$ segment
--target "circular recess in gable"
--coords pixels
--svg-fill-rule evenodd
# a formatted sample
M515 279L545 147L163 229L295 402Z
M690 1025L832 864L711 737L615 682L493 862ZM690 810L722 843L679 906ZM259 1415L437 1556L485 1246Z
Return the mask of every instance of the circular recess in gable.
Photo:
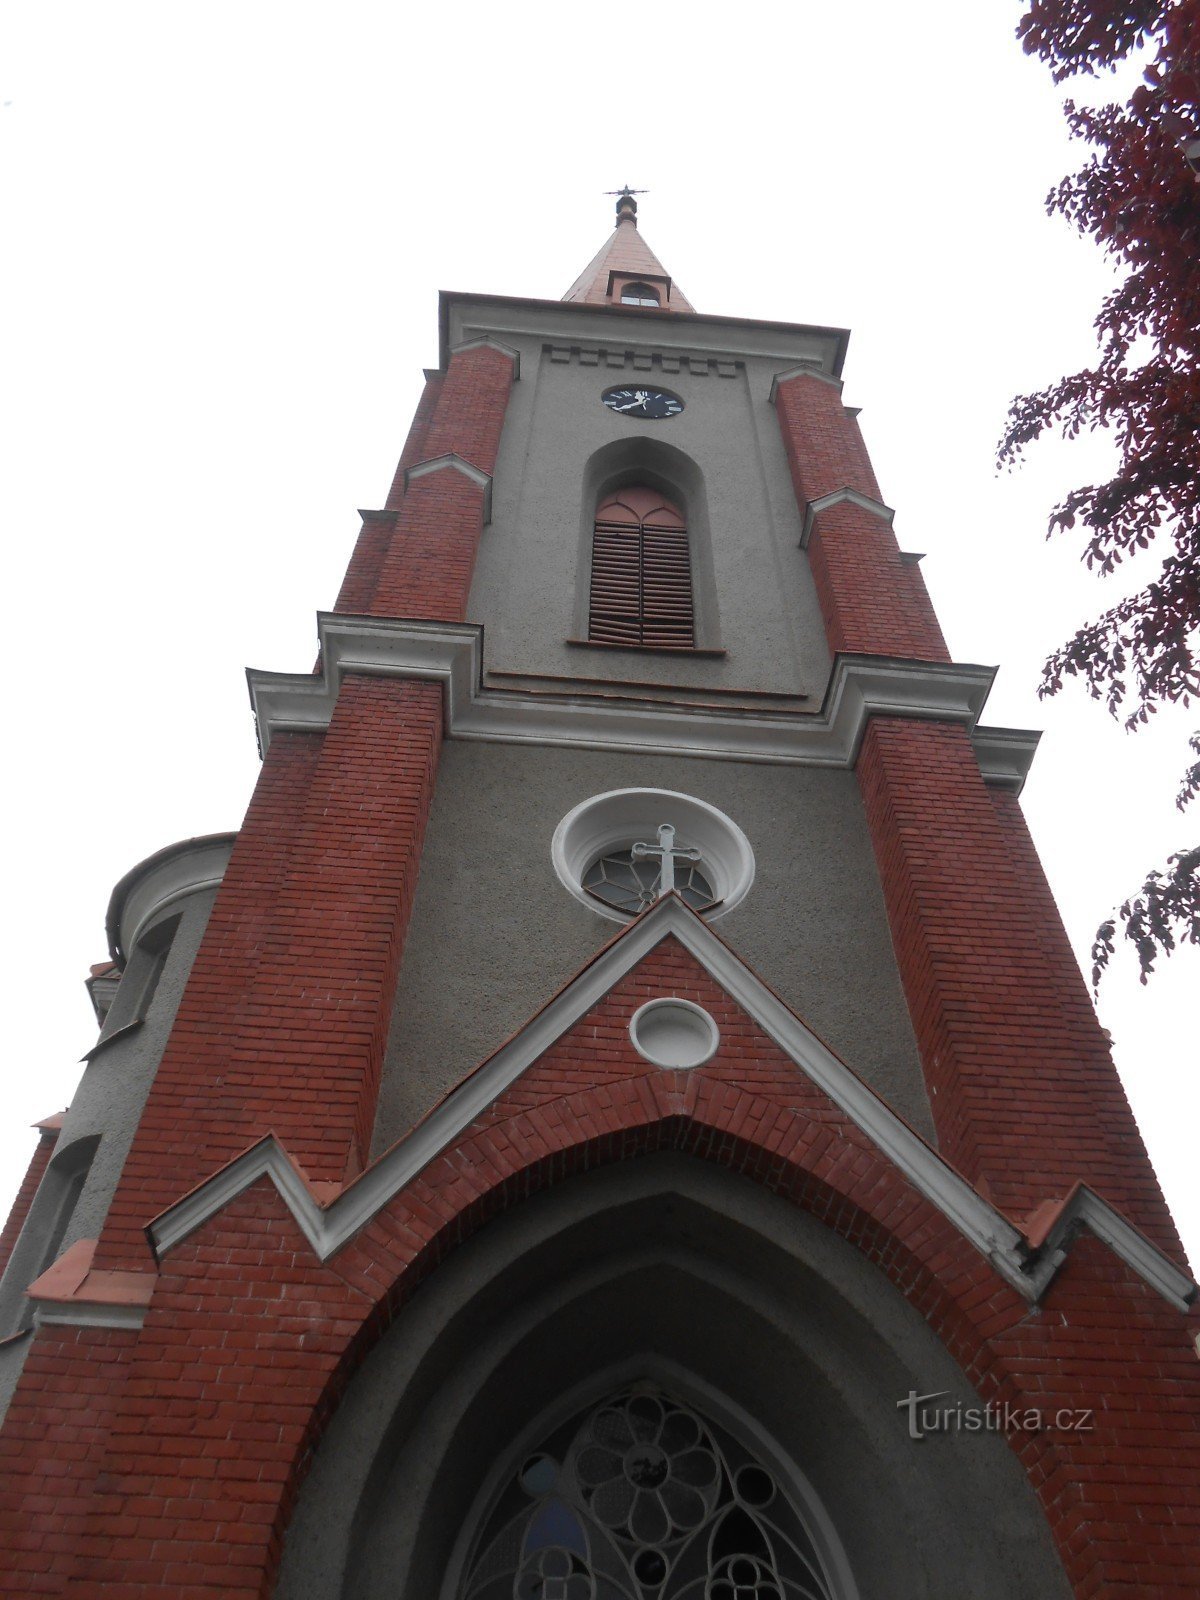
M630 1038L640 1055L658 1067L672 1069L688 1069L700 1066L711 1058L719 1045L719 1031L712 1016L697 1004L677 997L664 997L645 1002L634 1014L629 1023Z
M640 788L611 791L596 795L576 806L559 823L552 840L552 860L557 876L575 898L607 919L624 923L654 901L658 880L656 849L661 843L660 828L674 828L676 887L682 898L708 920L715 920L739 904L754 883L754 853L743 831L718 808L682 792ZM635 844L650 845L652 854L637 861L628 859ZM623 883L628 893L610 893L604 880ZM683 852L699 852L695 859L684 856Z

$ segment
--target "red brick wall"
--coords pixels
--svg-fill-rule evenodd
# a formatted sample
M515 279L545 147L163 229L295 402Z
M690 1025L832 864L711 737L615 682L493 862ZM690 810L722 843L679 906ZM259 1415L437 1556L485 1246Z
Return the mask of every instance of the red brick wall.
M407 467L423 459L425 440L443 382L440 373L428 377L402 452L384 510L364 513L363 525L334 607L335 612L346 614L364 614L369 613L384 558L395 534L396 517L404 496L404 480Z
M350 676L344 680L329 731L323 736L276 735L242 829L106 1224L97 1260L100 1267L145 1263L144 1223L174 1199L270 1129L276 1132L313 1181L337 1183L359 1171L369 1145L394 990L442 738L441 690L437 685ZM453 354L447 375L429 380L402 457L386 515L367 519L337 606L383 616L462 620L483 520L481 488L453 467L419 478L402 494L404 467L451 452L489 473L494 467L514 370L510 355L483 345Z
M1200 1548L1200 1373L1181 1318L1099 1243L1080 1240L1040 1309L1028 1306L674 941L667 941L631 972L327 1264L317 1262L268 1181L261 1180L173 1250L164 1261L149 1317L121 1375L75 1399L79 1379L94 1379L96 1352L80 1363L84 1343L125 1345L132 1336L42 1329L15 1404L17 1431L0 1445L0 1513L15 1536L7 1593L17 1597L60 1593L68 1575L73 1600L244 1600L270 1594L289 1513L323 1422L358 1362L437 1262L499 1210L578 1171L670 1147L746 1175L818 1218L863 1253L924 1316L988 1403L1094 1410L1094 1430L1010 1435L1040 1498L1078 1600L1191 1600ZM656 1071L633 1052L626 1029L633 1008L664 992L704 1004L721 1026L721 1049L693 1073ZM70 1487L50 1482L63 1451L77 1477Z
M1178 1252L1178 1242L1049 891L1014 799L993 796L983 782L965 730L948 724L873 717L864 738L858 769L900 969L920 1049L942 1153L974 1181L984 1180L997 1205L1022 1218L1048 1197L1064 1196L1080 1178L1095 1188L1166 1248Z
M488 345L456 352L450 359L447 373L428 379L387 500L387 512L367 517L335 607L340 612L441 620L463 620L482 526L483 491L457 470L448 469L416 479L405 489L405 469L442 455L455 454L490 475L494 470L513 374L513 358Z
M38 1141L6 1222L0 1234L0 1276L5 1271L39 1185L53 1153L58 1134L56 1130L41 1130Z
M857 765L899 967L918 1042L942 1152L1018 1218L1081 1179L1100 1191L1161 1244L1178 1254L1178 1242L1016 801L986 789L965 730L951 724L871 718ZM900 562L895 540L886 522L844 501L819 515L808 550L831 649L941 662L948 656L917 570ZM778 386L776 407L800 506L844 486L877 499L877 486L858 433L833 385L801 376Z
M314 1181L337 1182L359 1170L370 1141L378 1081L442 737L441 688L433 683L347 676L325 737L279 735L271 749L207 929L106 1224L98 1265L146 1265L143 1225L158 1211L268 1131L275 1131Z
M844 500L817 515L807 548L831 650L945 661L950 658L921 575L915 565L903 562L891 525L877 514ZM878 501L879 490L855 419L844 409L838 388L815 376L799 376L779 385L775 393L778 419L801 514L809 503L845 487Z
M466 620L467 603L483 521L484 490L455 468L446 468L412 481L396 518L394 534L383 557L369 611L374 615L452 621Z
M0 1435L0 1568L6 1600L59 1595L74 1574L86 1585L88 1569L81 1561L89 1526L97 1526L106 1457L122 1424L123 1380L139 1340L136 1331L50 1326L38 1329ZM118 1547L136 1536L137 1517L118 1505L110 1505L111 1517L103 1520L105 1538ZM159 1409L166 1414L171 1404L158 1381ZM136 1583L138 1554L131 1553L128 1580Z
M431 453L426 447L428 432L441 396L445 378L442 373L427 373L426 382L398 463L386 502L387 509L396 511L403 499L405 490L405 473L407 468L428 457Z

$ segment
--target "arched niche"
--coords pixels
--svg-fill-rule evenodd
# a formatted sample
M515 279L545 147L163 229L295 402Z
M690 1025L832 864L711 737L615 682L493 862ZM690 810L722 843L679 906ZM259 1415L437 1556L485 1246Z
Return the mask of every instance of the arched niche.
M610 442L594 452L585 465L582 481L575 608L571 634L578 639L587 638L593 534L597 507L610 495L631 484L646 484L680 506L688 529L691 557L696 649L720 649L721 641L712 549L712 531L703 474L689 455L663 440L638 435Z
M450 1255L414 1296L349 1384L315 1454L286 1537L277 1597L285 1600L455 1600L472 1527L489 1503L498 1475L545 1422L616 1381L651 1380L689 1400L749 1441L787 1477L828 1554L839 1600L919 1600L959 1592L981 1600L1066 1600L1070 1592L1037 1500L1010 1446L997 1433L943 1434L922 1442L911 1441L898 1403L912 1391L941 1391L969 1406L980 1403L962 1373L921 1317L867 1260L818 1222L749 1181L693 1158L664 1152L573 1179L510 1209Z
M25 1291L59 1257L101 1142L98 1135L77 1138L54 1153L39 1184L0 1285L0 1337L5 1337L32 1320Z

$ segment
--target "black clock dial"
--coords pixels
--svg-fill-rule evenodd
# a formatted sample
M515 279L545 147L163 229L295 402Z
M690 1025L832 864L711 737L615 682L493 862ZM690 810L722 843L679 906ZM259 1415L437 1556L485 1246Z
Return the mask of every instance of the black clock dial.
M684 408L684 403L676 394L655 388L633 387L616 387L605 391L601 398L604 405L616 413L634 418L660 420L678 415Z

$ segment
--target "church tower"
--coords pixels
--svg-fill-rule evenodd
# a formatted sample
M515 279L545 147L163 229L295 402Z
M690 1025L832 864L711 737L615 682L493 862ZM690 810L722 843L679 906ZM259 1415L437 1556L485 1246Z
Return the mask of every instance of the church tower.
M439 349L384 505L367 513L311 674L249 673L263 766L241 830L162 849L120 880L108 908L109 959L89 980L101 1029L71 1108L46 1122L0 1251L1 1491L6 1596L123 1600L1102 1600L1194 1596L1200 1559L1200 1388L1193 1283L1017 803L1036 736L981 721L992 669L950 659L914 556L900 548L842 384L845 331L697 312L639 232L636 195L622 191L611 236L560 301L444 293Z

